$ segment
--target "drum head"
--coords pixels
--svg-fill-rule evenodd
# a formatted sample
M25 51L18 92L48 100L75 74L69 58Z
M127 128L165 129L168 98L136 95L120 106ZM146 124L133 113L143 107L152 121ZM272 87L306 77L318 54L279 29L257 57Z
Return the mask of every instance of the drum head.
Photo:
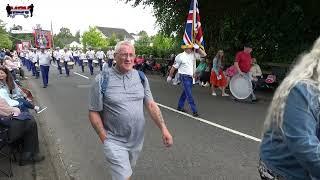
M74 65L74 62L69 62L66 64L70 65Z
M99 63L98 60L93 60L93 63Z
M245 99L249 97L252 91L252 84L249 78L245 76L240 76L242 75L238 74L234 76L233 76L230 82L229 87L230 85L230 90L233 96L238 99Z

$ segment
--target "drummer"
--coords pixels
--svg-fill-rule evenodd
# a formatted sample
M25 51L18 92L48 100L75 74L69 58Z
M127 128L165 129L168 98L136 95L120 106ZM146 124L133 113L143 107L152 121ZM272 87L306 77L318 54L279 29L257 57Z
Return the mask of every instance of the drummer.
M37 55L36 48L31 48L31 50L29 54L29 57L32 63L31 65L32 75L33 77L34 75L37 80L39 77L39 73L37 69L37 66L36 65L38 61L37 60Z
M105 54L101 49L100 47L96 53L96 57L97 57L100 69L100 71L102 71L103 63L104 58L105 60L106 55Z
M45 52L45 48L43 47L40 48L41 52L37 55L37 61L39 62L41 74L43 81L43 88L47 88L48 84L48 78L49 70L50 66L51 56L49 52Z
M249 79L251 80L250 70L252 65L252 59L251 55L252 49L251 45L247 44L243 46L245 47L244 48L243 51L239 51L236 55L234 66L235 66L238 72L241 76L245 76ZM252 88L250 98L249 100L252 101L256 101L256 97Z
M83 51L85 50L81 51L79 58L79 62L78 63L82 70L82 72L84 72L84 68L83 61L86 60L86 53Z
M95 51L91 48L89 48L89 49L86 53L88 61L88 65L90 72L91 75L93 75L93 66L92 62L93 64L93 60L95 57Z
M68 76L70 75L70 71L68 66L68 62L71 62L72 58L73 60L72 53L69 52L67 48L64 48L64 53L62 54L62 58L63 60L66 73L67 77Z
M56 49L53 54L53 55L55 58L57 65L57 69L58 67L59 74L62 74L62 70L60 62L62 61L62 56L60 56L64 53L61 52L59 47L56 47Z

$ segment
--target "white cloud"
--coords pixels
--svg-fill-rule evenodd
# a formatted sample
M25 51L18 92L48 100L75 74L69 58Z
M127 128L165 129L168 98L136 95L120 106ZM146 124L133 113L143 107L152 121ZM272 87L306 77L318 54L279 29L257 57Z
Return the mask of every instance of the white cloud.
M4 21L7 25L7 27L11 27L13 24L22 25L24 29L32 30L32 28L37 24L41 24L43 28L50 30L50 26L51 20L53 25L53 32L57 33L61 27L69 27L74 34L78 30L83 31L88 29L88 27L96 25L105 27L124 28L130 33L136 33L143 29L150 35L155 35L158 29L155 26L155 18L152 14L152 8L148 7L144 8L141 6L134 8L130 5L118 0L0 0L0 19ZM26 18L19 16L12 18L7 18L5 8L7 4L14 5L30 5L32 2L34 5L34 16L30 18Z

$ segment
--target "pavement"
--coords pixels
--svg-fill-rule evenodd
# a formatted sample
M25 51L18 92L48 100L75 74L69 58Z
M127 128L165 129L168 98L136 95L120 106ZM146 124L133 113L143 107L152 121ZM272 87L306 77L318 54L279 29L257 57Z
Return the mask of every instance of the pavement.
M195 118L187 114L175 111L182 87L167 84L164 78L158 75L147 75L154 98L161 108L166 123L174 138L174 145L170 148L166 148L162 145L160 132L146 112L146 127L144 147L136 166L132 179L143 180L175 180L180 179L189 180L254 180L259 179L257 169L259 143L265 115L273 93L257 92L257 95L261 100L254 104L236 102L227 97L211 97L209 88L197 87L193 89L194 98L199 110L200 118ZM47 159L43 162L25 167L14 166L15 179L45 179L104 180L111 179L102 150L102 145L88 120L87 99L89 87L94 76L90 76L87 68L85 73L81 72L78 66L71 70L70 78L64 74L60 75L54 66L51 66L50 71L48 88L42 88L42 80L29 77L28 84L39 104L47 106L47 110L36 117L40 128L39 134L41 146L41 151L47 155ZM96 75L99 68L95 68ZM27 72L27 76L31 74Z

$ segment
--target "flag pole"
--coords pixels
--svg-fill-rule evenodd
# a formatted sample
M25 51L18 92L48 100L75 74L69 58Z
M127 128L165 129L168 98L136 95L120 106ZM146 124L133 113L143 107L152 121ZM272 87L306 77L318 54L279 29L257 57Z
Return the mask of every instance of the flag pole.
M196 15L197 11L196 13L197 8L196 3L197 5L197 0L193 0L193 21L192 25L193 29L192 33L193 31L192 36L193 36L192 40L193 46L195 42L196 27L197 29L196 20Z
M192 40L193 46L195 45L195 41L196 29L197 28L196 23L196 15L197 5L196 7L197 0L193 0L193 14L192 29L193 27L192 32L192 37L193 35ZM196 58L193 63L193 73L197 72L196 71L196 61L197 63ZM193 84L195 84L195 77L191 77L193 78ZM195 52L195 49L194 50Z
M51 21L51 39L52 45L51 49L54 49L54 38L53 40L54 37L52 23L52 19Z

